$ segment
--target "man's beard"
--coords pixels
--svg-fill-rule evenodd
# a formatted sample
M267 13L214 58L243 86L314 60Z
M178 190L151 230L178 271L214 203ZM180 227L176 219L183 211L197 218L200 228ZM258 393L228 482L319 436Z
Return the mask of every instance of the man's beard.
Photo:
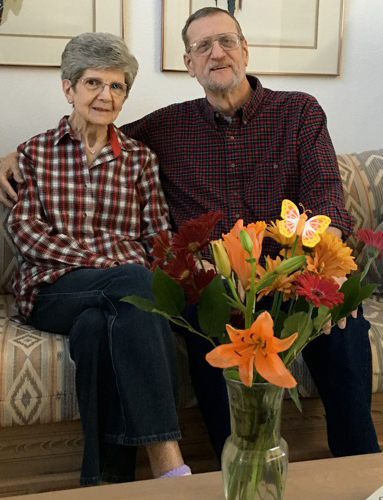
M240 72L232 67L233 71L233 74L229 81L223 82L219 82L215 81L209 77L200 80L199 82L204 88L204 89L208 90L213 93L227 93L235 89L239 85L242 80L242 75L241 77Z

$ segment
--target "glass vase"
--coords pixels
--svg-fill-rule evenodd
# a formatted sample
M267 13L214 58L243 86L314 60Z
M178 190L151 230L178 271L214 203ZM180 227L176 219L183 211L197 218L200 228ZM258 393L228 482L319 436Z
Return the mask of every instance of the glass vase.
M222 470L225 494L226 500L283 500L288 464L288 445L280 434L281 413L284 389L268 383L256 383L249 387L237 380L233 380L228 372L224 372L230 404L231 428L231 434L225 444L222 455Z

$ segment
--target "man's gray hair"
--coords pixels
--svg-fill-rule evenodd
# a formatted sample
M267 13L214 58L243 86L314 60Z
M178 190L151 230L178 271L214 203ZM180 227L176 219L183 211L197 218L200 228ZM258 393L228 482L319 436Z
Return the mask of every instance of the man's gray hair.
M89 69L110 70L122 70L124 73L124 78L129 91L133 83L138 71L138 63L136 59L130 52L125 42L119 37L109 33L84 33L73 38L66 46L62 54L61 63L61 76L62 80L67 79L71 81L73 88L82 76L85 70Z
M186 21L181 33L185 48L187 51L189 48L189 40L187 35L187 31L191 23L196 20L204 17L213 16L213 15L223 13L227 15L232 18L236 25L238 35L244 38L241 27L238 21L229 11L216 7L205 7L196 11L192 14L189 17Z

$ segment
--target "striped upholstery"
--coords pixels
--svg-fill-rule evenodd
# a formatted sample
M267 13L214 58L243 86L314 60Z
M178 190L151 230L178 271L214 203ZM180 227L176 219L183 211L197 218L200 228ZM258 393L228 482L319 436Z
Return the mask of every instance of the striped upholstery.
M10 294L10 281L15 263L10 244L4 231L0 229L0 426L8 426L65 421L79 418L75 393L74 374L74 366L69 357L67 338L38 331L26 326L21 326L7 319L14 313L13 299ZM347 208L356 218L356 227L375 227L383 221L383 150L350 155L339 155L338 159L345 190ZM377 294L374 298L367 300L364 305L366 318L371 322L370 338L373 354L373 392L383 392L383 297ZM192 406L195 402L188 372L186 350L181 337L177 336L181 392L181 407ZM316 388L303 361L299 359L293 366L293 374L298 379L300 391L303 397L317 396ZM376 266L370 273L369 279L382 284L382 268L380 262L380 267ZM360 253L361 246L357 244L355 238L351 237L348 243ZM4 209L0 207L0 224L4 222L6 215Z

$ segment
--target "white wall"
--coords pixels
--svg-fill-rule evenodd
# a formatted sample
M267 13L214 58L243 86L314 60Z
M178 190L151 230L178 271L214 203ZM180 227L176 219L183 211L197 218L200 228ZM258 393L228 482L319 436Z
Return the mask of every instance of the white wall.
M337 152L354 152L383 147L383 0L346 0L345 29L340 77L260 76L263 86L275 89L301 90L315 95L327 113L330 131ZM160 72L161 35L161 0L127 0L126 7L127 42L140 63L140 71L129 98L118 120L118 124L136 119L153 110L173 102L199 97L203 94L198 84L185 73ZM29 68L0 66L0 156L15 149L18 144L35 134L55 126L61 115L71 112L61 92L60 74L58 68Z

